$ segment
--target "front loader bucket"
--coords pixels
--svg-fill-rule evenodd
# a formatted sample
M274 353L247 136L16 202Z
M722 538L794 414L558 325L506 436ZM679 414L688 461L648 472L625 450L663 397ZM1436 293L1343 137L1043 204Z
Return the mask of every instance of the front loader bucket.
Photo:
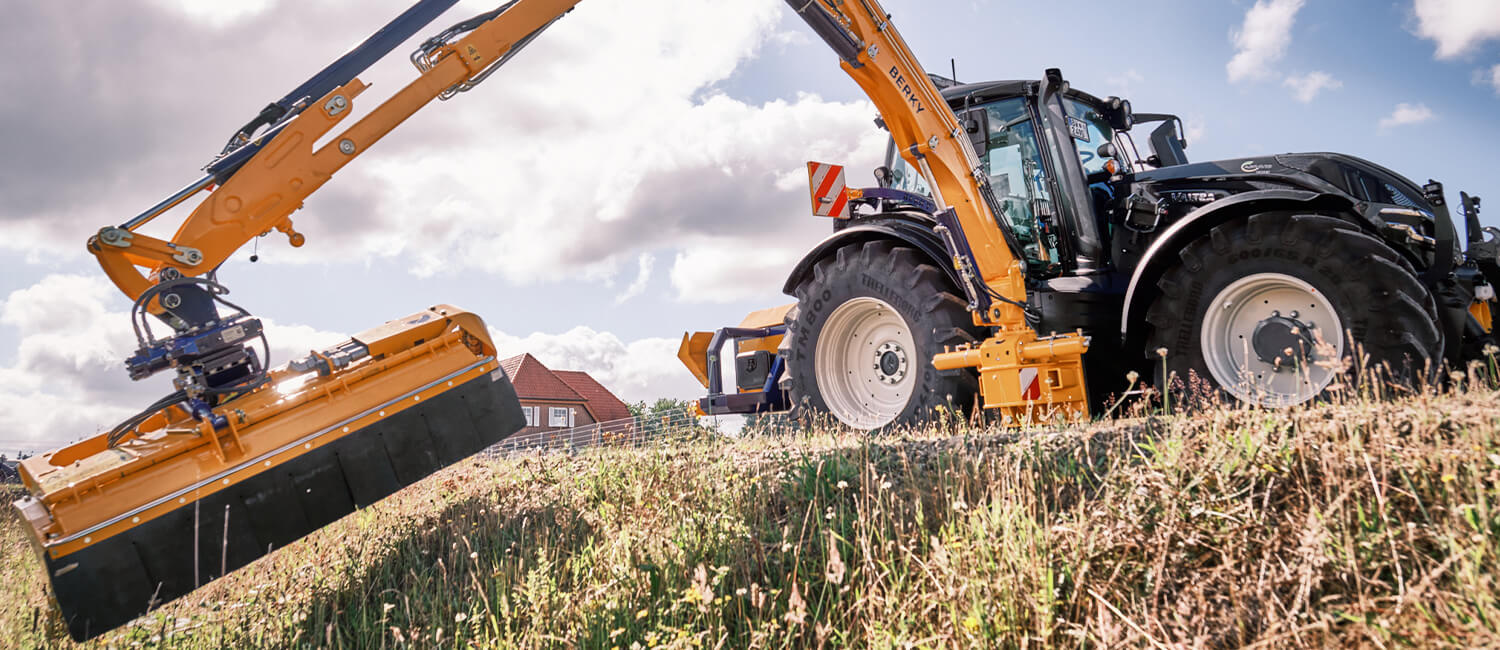
M316 368L299 374L289 365L274 370L270 384L213 409L228 420L219 429L170 408L154 418L157 426L111 447L102 435L24 461L20 470L32 496L15 503L42 558L70 634L76 641L92 638L127 622L497 442L523 427L525 420L510 381L498 363L484 324L478 317L445 305L367 331L303 362Z

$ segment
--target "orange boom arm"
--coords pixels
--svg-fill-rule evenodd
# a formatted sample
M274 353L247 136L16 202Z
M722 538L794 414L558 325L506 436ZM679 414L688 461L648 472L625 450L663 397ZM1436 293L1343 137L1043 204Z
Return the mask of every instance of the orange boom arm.
M88 247L110 279L131 299L137 299L153 285L167 267L189 278L210 272L253 237L277 230L286 234L293 246L301 246L305 238L294 230L290 215L345 165L435 98L444 98L471 87L541 31L576 5L579 0L518 0L456 41L438 44L413 56L421 76L315 151L314 144L352 114L356 97L368 87L356 78L312 101L308 108L272 134L254 156L206 197L192 212L169 242L134 232L155 214L120 227L105 227L88 241ZM179 194L173 205L188 198Z

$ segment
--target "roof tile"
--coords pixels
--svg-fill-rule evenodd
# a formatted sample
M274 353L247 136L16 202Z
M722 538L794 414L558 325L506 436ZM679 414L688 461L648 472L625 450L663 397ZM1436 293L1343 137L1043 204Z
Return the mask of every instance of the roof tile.
M595 416L598 422L607 422L632 417L628 406L586 372L578 371L559 370L552 373L588 401L588 406Z

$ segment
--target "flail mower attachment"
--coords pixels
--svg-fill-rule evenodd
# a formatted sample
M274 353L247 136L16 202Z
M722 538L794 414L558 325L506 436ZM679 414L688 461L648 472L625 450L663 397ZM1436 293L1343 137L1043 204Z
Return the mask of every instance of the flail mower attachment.
M85 640L113 629L505 438L524 426L524 418L509 378L500 367L485 326L477 316L449 306L438 306L354 336L345 343L269 371L269 382L215 406L208 415L175 404L148 414L123 435L103 434L23 461L20 471L31 496L15 503L46 569L58 605L74 640Z
M784 370L784 360L779 356L778 348L785 333L784 317L793 304L751 312L737 327L719 329L713 332L685 332L679 349L678 358L710 393L697 402L698 412L706 415L766 413L786 410L790 406L785 393L779 386ZM723 388L722 357L724 344L733 341L735 389L727 392Z

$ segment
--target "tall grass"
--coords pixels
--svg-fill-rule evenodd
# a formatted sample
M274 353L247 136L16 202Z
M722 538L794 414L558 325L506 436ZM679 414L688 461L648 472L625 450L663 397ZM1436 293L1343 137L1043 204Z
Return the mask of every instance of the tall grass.
M1283 411L1220 409L1185 417L1150 416L1086 428L1010 432L953 424L872 439L835 432L695 442L682 447L465 462L299 542L104 638L102 645L183 648L236 647L429 648L505 647L670 648L1405 645L1470 647L1500 644L1497 556L1500 527L1500 392L1480 389ZM13 523L0 530L0 636L26 647L70 647L45 609L44 578Z

